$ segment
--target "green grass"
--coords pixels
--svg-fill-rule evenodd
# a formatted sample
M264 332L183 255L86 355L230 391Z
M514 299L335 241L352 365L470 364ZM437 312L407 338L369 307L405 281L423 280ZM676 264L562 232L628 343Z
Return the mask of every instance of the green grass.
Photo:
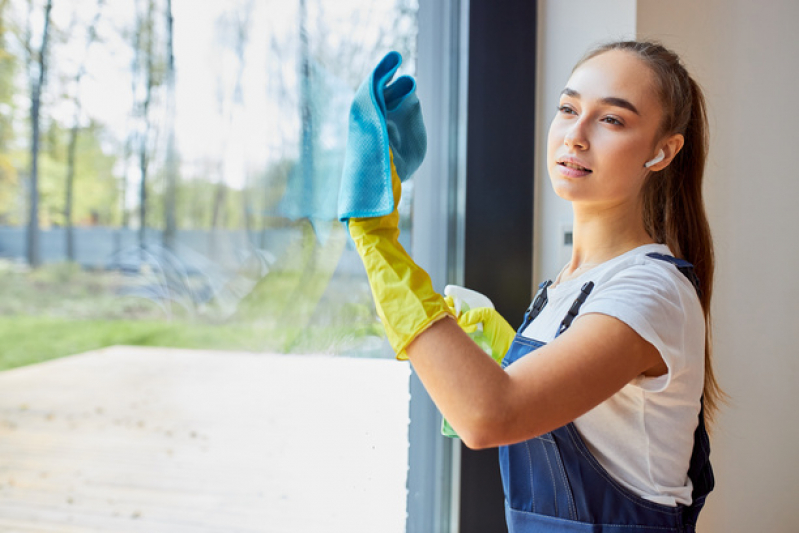
M359 357L386 357L390 355L381 344L384 333L377 319L366 280L355 276L332 276L344 245L343 234L332 234L325 244L318 243L311 232L306 235L273 266L232 309L213 299L205 304L186 307L129 295L125 289L148 280L146 276L132 277L109 271L86 271L67 263L47 265L31 271L0 260L0 371L114 345L152 346L279 353L333 353Z
M327 327L308 328L301 333L285 327L271 330L252 325L228 324L219 325L179 322L116 320L73 320L57 317L35 316L0 316L0 371L114 345L129 345L283 353L286 340L301 336L304 341L293 346L293 352L346 352L349 345L368 336L381 337L379 326Z

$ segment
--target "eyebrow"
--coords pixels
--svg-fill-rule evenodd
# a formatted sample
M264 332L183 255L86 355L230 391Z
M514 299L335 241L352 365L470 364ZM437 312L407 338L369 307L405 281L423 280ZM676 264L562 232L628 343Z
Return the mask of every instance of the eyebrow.
M619 97L611 97L600 98L600 102L604 104L626 109L640 116L641 114L633 104L627 100ZM566 87L561 93L561 95L565 95L570 97L579 98L581 97L580 93L570 88Z

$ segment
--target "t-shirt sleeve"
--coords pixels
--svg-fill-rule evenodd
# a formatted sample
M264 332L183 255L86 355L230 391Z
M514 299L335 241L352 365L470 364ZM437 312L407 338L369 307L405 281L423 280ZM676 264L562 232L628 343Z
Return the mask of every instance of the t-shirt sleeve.
M631 383L651 392L660 392L668 386L673 377L684 371L695 357L698 329L704 339L704 321L698 298L692 286L676 268L666 262L662 265L648 259L647 263L631 266L618 273L594 290L582 308L580 314L597 313L615 317L629 326L657 349L669 370L662 376L651 378L642 377Z

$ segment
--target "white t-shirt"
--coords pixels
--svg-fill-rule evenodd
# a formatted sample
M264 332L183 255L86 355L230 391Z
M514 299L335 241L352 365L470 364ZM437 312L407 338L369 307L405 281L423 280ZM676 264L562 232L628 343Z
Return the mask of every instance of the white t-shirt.
M548 302L537 318L524 330L523 335L546 343L552 340L584 282L593 281L595 285L575 320L589 313L599 313L615 317L628 325L659 351L668 369L668 374L652 378L641 375L629 383L613 396L576 420L574 424L598 462L625 487L645 499L665 505L691 504L692 484L687 475L704 382L704 317L698 297L693 286L675 266L665 261L646 257L651 252L672 255L665 245L652 244L639 247L599 265L576 277L548 289Z

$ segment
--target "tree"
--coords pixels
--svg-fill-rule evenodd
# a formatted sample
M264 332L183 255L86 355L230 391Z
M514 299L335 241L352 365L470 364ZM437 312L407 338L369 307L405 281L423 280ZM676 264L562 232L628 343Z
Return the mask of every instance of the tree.
M136 1L136 19L134 35L134 58L132 66L134 89L134 115L137 119L137 143L140 181L139 190L139 244L142 249L145 245L145 234L147 223L148 166L150 162L150 146L155 144L154 137L156 133L150 113L155 89L162 83L160 65L156 56L156 44L157 36L155 16L155 0Z
M6 39L10 31L7 22L10 0L0 0L0 207L0 223L8 223L13 217L12 206L16 203L13 199L16 195L18 173L8 153L14 133L13 121L14 99L14 86L13 82L17 68L17 62L15 56L9 51Z
M167 137L165 175L166 185L164 195L164 211L165 227L163 235L164 246L170 249L174 248L176 235L176 202L178 171L178 166L175 142L175 67L173 37L173 25L172 0L167 0L165 13L166 17L167 48L166 53L167 58L166 65L166 129Z
M299 38L300 44L299 51L300 93L300 108L301 130L300 153L302 205L311 205L311 195L314 184L314 148L315 140L314 115L312 111L311 91L312 75L306 0L299 0Z
M35 59L33 59L32 32L28 31L27 47L30 60L28 65L37 67L30 72L31 104L30 112L31 130L30 196L29 217L27 240L27 258L31 267L37 267L40 263L38 207L38 170L40 114L41 95L45 84L47 63L46 63L48 39L50 30L50 15L52 8L52 0L48 0L45 9L43 30L41 44ZM31 2L29 13L29 26L31 23L31 12L33 8Z
M233 82L232 91L228 92L227 83L221 73L217 79L217 99L220 113L225 119L225 127L222 133L220 161L217 174L217 182L214 191L211 220L210 245L211 254L216 255L216 235L218 228L225 226L226 207L229 202L230 187L226 184L227 155L237 116L241 114L244 105L242 81L245 65L245 52L249 34L249 21L252 15L253 5L252 0L246 0L242 7L234 5L233 9L223 13L217 22L216 38L222 49L232 49L236 59L236 72ZM247 220L245 205L245 225Z
M10 2L9 0L0 0L0 120L0 152L5 152L6 146L11 137L13 124L11 111L13 104L14 85L13 84L14 75L16 70L16 62L14 57L7 47L6 37L9 30L6 23L6 17ZM0 173L4 170L0 168Z
M69 136L67 162L66 191L64 213L66 247L67 259L75 262L73 222L73 206L74 184L76 151L80 129L81 113L80 85L86 70L86 62L90 48L97 38L96 30L100 17L104 0L98 0L96 13L87 29L87 36L85 46L84 55L78 67L74 80L75 91L73 100L74 104L74 114Z

